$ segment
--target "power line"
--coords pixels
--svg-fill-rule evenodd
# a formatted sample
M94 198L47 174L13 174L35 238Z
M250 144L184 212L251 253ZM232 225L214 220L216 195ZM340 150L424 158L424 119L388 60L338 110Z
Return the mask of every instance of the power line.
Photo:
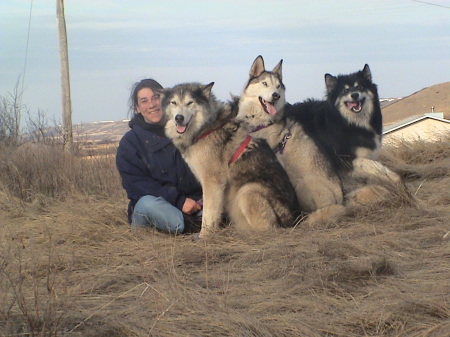
M33 4L33 0L31 0L30 9L29 19L28 24L28 28L26 45L25 56L23 71L22 81L21 92L20 94L21 96L24 90L24 86L26 70L28 54L29 44L30 36L31 24L32 10Z
M450 9L450 6L448 6L437 4L432 3L423 1L416 0L412 0L412 1L421 3L425 4L439 7L448 8Z

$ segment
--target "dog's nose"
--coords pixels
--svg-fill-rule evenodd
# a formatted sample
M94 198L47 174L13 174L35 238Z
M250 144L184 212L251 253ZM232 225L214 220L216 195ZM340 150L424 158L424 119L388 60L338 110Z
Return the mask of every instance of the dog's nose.
M175 116L175 120L177 124L182 124L184 120L184 116L183 115L179 115L179 114Z
M280 100L280 95L276 92L275 91L272 95L272 98L274 102L278 100L279 98Z
M351 94L352 99L357 100L359 97L359 93L355 93L357 92Z

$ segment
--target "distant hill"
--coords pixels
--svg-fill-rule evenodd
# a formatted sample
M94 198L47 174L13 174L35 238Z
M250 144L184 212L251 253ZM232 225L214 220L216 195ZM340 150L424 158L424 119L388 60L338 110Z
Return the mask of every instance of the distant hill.
M129 129L128 120L123 120L119 121L105 121L76 124L73 131L74 137L77 141L85 141L97 143L118 143L122 137Z
M450 82L446 82L434 85L423 89L399 100L395 100L390 104L382 105L383 121L384 126L394 123L412 116L419 115L432 112L432 107L434 107L434 112L440 112L444 113L444 118L450 119Z

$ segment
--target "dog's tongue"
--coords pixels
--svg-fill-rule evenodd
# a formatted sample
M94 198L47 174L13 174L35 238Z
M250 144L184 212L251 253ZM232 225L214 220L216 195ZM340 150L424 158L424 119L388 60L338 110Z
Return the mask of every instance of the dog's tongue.
M360 105L360 102L347 102L346 105L347 103L347 108L350 109L358 110Z
M176 128L177 132L180 133L180 134L185 132L187 127L186 125L178 125L177 123Z
M266 102L266 108L267 112L271 115L275 115L277 112L277 111L274 106L274 105L268 102Z

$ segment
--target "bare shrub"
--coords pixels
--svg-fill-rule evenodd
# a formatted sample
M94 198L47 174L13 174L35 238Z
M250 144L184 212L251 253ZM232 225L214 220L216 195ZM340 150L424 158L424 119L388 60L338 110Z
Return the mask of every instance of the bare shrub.
M21 115L24 107L21 104L21 94L18 89L19 80L16 85L12 93L8 93L7 96L0 96L0 143L11 145L15 145L19 143Z
M32 114L28 109L26 112L27 117L26 122L26 130L22 137L26 142L37 143L51 145L57 145L62 143L63 133L61 125L54 120L52 126L50 126L47 116L46 112L42 110L38 109L37 114Z

